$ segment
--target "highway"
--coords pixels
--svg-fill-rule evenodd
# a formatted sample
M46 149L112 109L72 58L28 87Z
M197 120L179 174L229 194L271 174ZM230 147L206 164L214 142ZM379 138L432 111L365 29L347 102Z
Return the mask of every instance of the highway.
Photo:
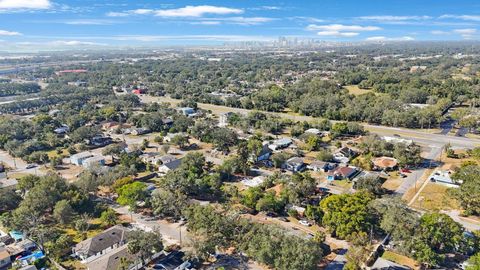
M366 130L381 136L390 136L399 135L403 138L410 139L419 144L431 147L443 147L446 143L450 143L453 148L472 148L476 146L480 146L480 139L474 139L470 138L424 132L425 131L404 128L389 127L362 123ZM211 111L214 114L219 115L228 112L232 112L242 114L247 114L253 110L238 108L202 103L198 103L198 107L202 109ZM167 102L175 105L181 102L183 100L174 99L167 97L158 97L143 95L140 96L142 102L144 103L159 102L157 103ZM278 116L282 118L289 119L296 121L314 121L317 117L298 115L286 113L264 112L269 114Z

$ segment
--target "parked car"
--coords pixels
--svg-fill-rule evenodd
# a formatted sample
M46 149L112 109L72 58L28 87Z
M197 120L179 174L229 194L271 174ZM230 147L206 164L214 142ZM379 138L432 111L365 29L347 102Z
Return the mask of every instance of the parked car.
M285 222L289 222L289 220L285 217L278 217L278 220Z
M300 220L299 223L304 226L308 226L306 227L312 226L312 225L309 221L305 220Z
M399 171L402 173L411 173L411 170L407 169L408 168L404 168Z
M37 164L27 164L26 169L30 169L34 168L38 166Z

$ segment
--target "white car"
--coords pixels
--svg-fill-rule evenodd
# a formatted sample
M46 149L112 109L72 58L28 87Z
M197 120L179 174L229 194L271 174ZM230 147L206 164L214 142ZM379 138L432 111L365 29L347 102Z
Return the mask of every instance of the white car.
M312 224L306 220L301 220L298 222L302 225L307 226L312 226Z

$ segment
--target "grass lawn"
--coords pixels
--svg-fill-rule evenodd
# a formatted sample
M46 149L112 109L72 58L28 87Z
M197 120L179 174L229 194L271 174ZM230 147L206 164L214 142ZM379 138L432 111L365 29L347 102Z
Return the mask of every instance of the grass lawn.
M367 94L365 93L373 92L372 90L366 89L361 89L356 85L348 85L343 87L345 88L344 89L348 90L349 94L358 95Z
M448 210L459 209L460 207L458 203L455 199L451 198L447 195L447 191L449 188L443 185L434 183L428 183L417 198L412 205L412 207L428 210Z
M57 150L53 149L55 150L53 150L46 152L49 158L51 159L51 158L59 156L59 154L58 155ZM66 149L62 149L62 153L60 155L63 156L68 156L70 155L68 151Z
M403 182L403 178L400 178L398 171L392 171L394 172L389 172L390 176L383 184L382 187L386 189L391 191L395 191L402 183Z
M89 230L87 232L87 238L93 237L103 231L104 231L104 229L99 218L96 218L89 221L90 226ZM80 235L78 231L71 227L62 227L64 228L60 228L64 231L65 234L72 236L74 243L78 243L85 239L82 239L82 235Z
M391 251L385 251L381 257L384 259L389 260L398 264L402 265L407 266L413 269L419 269L419 264L414 260L408 257L395 253Z
M338 180L332 181L332 183L333 185L341 188L345 190L348 190L352 188L353 184L351 181L347 180L343 179L345 180Z

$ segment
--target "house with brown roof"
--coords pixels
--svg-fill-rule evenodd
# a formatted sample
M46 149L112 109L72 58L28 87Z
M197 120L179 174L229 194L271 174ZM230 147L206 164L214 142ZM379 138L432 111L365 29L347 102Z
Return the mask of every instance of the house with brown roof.
M374 169L379 170L393 170L397 167L398 163L397 159L391 157L387 157L383 156L385 157L378 157L373 159L372 162L374 166Z
M340 166L342 167L338 167L330 172L329 172L327 176L327 180L331 181L336 180L348 179L350 180L354 178L359 172L356 167L344 166Z

